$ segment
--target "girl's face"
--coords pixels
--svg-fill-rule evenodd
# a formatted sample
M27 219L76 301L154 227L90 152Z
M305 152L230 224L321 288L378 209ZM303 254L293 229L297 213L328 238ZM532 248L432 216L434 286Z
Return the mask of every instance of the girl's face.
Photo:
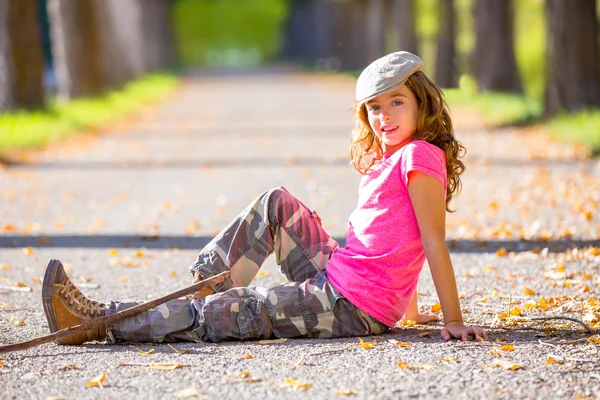
M381 140L384 154L392 154L410 142L413 135L417 129L418 111L417 99L411 90L405 84L399 88L371 99L366 103L366 107L370 126L376 135Z

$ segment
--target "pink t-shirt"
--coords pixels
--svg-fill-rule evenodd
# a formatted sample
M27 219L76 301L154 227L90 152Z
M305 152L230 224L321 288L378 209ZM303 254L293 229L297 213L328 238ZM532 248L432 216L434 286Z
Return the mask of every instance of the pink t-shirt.
M391 327L402 318L414 294L425 257L417 221L407 188L409 171L419 170L441 181L445 191L447 180L444 151L426 141L414 140L371 169L369 173L363 177L360 183L358 205L349 217L349 229L346 246L337 250L326 265L327 276L332 285L352 303L364 312Z

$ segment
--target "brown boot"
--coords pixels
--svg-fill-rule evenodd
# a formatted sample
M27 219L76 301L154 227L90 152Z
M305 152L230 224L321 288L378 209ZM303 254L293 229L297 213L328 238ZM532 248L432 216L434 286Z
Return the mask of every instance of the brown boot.
M47 265L42 288L42 298L45 313L52 333L65 328L82 324L88 321L99 318L105 315L104 304L90 299L86 298L67 276L60 261L51 259ZM104 341L106 336L104 325L95 328L68 336L57 341L58 344L81 344L88 341Z

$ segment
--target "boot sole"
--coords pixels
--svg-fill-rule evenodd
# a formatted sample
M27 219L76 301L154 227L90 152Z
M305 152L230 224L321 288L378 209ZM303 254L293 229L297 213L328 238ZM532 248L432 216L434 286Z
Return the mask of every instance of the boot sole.
M51 334L59 330L53 304L53 288L56 276L59 270L62 266L61 262L52 258L48 263L46 269L43 281L42 290L42 300L45 313L50 328Z

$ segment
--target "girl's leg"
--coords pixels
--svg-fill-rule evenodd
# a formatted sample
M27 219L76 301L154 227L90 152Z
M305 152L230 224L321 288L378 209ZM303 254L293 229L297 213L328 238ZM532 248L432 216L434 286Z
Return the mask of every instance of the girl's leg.
M106 327L108 342L135 341L165 342L182 341L211 341L265 339L271 337L319 337L326 338L369 335L385 332L388 327L356 308L331 285L323 273L318 273L314 277L303 282L291 282L268 290L263 288L241 287L235 288L200 299L196 296L191 300L174 300L147 312ZM107 315L138 304L135 302L111 302L108 306Z
M245 209L218 235L200 252L195 263L189 267L196 281L209 277L229 269L231 273L230 279L213 287L214 292L220 292L233 287L244 287L250 284L269 255L274 252L281 272L290 281L301 282L312 277L318 272L323 270L332 253L337 249L338 243L328 235L322 227L318 216L282 187L277 187L265 192L257 198Z

